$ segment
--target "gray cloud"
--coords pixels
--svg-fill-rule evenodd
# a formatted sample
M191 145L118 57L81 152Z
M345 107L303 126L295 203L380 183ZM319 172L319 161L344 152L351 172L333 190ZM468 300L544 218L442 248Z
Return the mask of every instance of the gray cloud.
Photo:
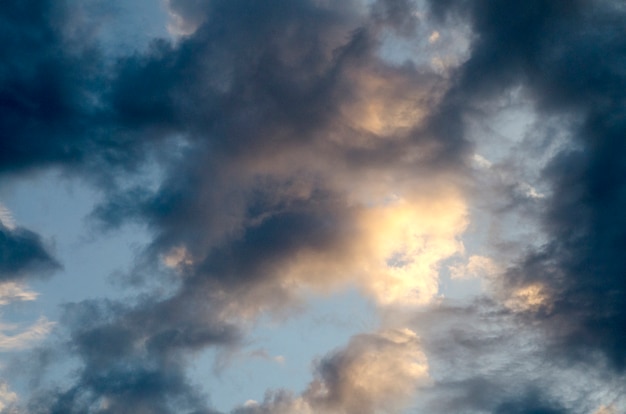
M430 1L430 14L417 13L412 1L378 1L367 7L356 1L171 1L167 3L177 41L157 38L145 52L117 56L112 62L66 2L7 2L0 7L3 70L0 74L0 174L8 176L53 166L104 185L106 199L91 216L109 231L132 221L144 224L153 237L128 278L134 282L159 281L169 288L167 295L149 293L129 302L84 302L66 307L67 344L79 357L81 368L68 388L44 391L30 401L29 412L210 412L206 398L184 375L190 354L208 347L237 346L248 323L265 311L279 311L298 301L297 290L303 287L322 290L352 281L382 304L396 301L403 290L429 304L438 292L438 264L462 250L458 237L465 228L473 142L466 121L519 85L542 123L556 124L567 141L538 178L549 191L540 207L525 210L540 226L548 243L518 256L496 283L495 323L505 326L499 335L521 322L540 329L523 332L533 342L532 363L554 354L570 362L596 361L598 350L618 376L625 369L626 357L622 345L626 329L624 265L621 255L626 229L622 214L626 173L623 146L626 79L624 9L617 2L460 0ZM394 405L393 390L374 401L343 376L359 355L385 339L365 334L319 364L317 386L327 388L327 395L315 397L313 387L300 396L278 391L256 406L242 407L241 412L290 412L315 408L366 413ZM570 406L554 393L538 389L521 369L512 389L504 389L498 372L456 378L448 366L449 379L439 379L435 390L449 397L448 412L560 413ZM445 74L413 63L393 64L381 57L380 46L389 32L409 38L432 16L442 24L470 24L472 35L466 61ZM32 269L57 267L36 234L0 227L0 249L6 256L0 264L0 278L16 279ZM483 357L488 349L505 359L508 346L517 345L478 329L472 334L451 329L450 348L426 347L434 361L442 355ZM143 185L134 172L147 167L154 160L163 178L156 188ZM503 196L507 208L521 208L517 185L507 183L489 197ZM436 253L429 260L416 253L427 249ZM419 282L405 276L419 270Z
M390 330L373 333L356 335L345 347L328 354L316 364L315 378L301 395L297 396L285 390L268 391L264 401L260 403L252 401L233 411L233 414L292 413L302 414L313 413L344 413L348 414L386 412L399 412L407 406L416 390L428 383L428 365L419 340L413 331L406 330Z
M36 234L22 227L17 227L11 230L0 222L0 282L22 279L39 276L44 272L49 272L60 268L59 264L48 251L40 237Z
M28 402L27 413L72 413L76 412L121 413L171 413L178 412L201 413L213 413L207 404L210 399L196 386L191 384L186 376L184 368L194 352L209 346L233 346L241 339L236 327L216 319L208 305L190 301L189 297L178 296L156 302L152 299L130 306L114 302L94 301L66 305L64 324L70 331L68 341L58 346L69 348L74 356L80 359L82 366L76 376L74 385L66 389L49 390L44 388Z
M464 143L443 141L429 128L429 112L446 80L440 76L411 65L395 66L378 57L382 29L390 26L407 35L416 24L409 2L378 2L372 13L360 3L219 1L202 3L170 2L171 9L189 33L174 44L166 40L155 41L146 53L121 58L114 64L94 69L87 83L61 79L53 84L70 105L54 117L54 123L66 119L58 139L43 142L41 131L30 140L41 156L25 158L20 164L3 163L7 170L20 171L49 164L104 177L110 198L92 213L106 226L116 227L131 219L146 224L154 237L135 270L174 287L166 297L148 295L130 303L84 302L66 308L69 343L82 365L71 386L44 394L30 403L31 412L176 412L186 409L208 410L205 401L184 376L187 356L198 350L215 346L236 346L240 338L239 325L267 310L280 310L297 300L295 289L302 285L321 289L348 278L359 267L352 241L373 236L373 218L365 215L368 203L382 203L389 190L370 192L368 182L354 187L355 178L366 173L379 188L387 178L403 187L400 195L410 203L426 204L426 198L441 196L456 200L453 190L429 182L442 181L448 167L464 154ZM156 190L139 186L129 190L114 186L119 168L130 170L147 159L144 148L159 161L165 177ZM82 73L100 57L84 52L94 45L82 45L80 54L65 56L67 39L61 31L40 49L64 50L52 59L54 65L75 65L76 70L59 70L59 77ZM38 119L46 129L53 130L40 115L27 112L19 116ZM75 149L66 161L56 148ZM39 68L40 62L15 55L28 65ZM73 127L86 122L90 128L77 134ZM45 98L39 89L30 93L36 101ZM328 271L315 272L320 263L329 263ZM424 178L412 178L415 170L423 170ZM428 195L420 195L414 187L423 188ZM453 217L463 216L459 207Z
M545 214L539 219L549 241L543 247L529 254L507 272L505 285L512 291L536 284L542 286L551 305L527 316L530 321L542 322L559 355L565 352L578 361L597 349L604 353L614 368L621 371L625 365L625 355L621 346L626 319L623 305L626 288L620 251L626 227L615 209L624 203L624 190L622 149L624 93L624 9L616 2L581 2L535 1L516 4L494 1L433 2L433 10L452 19L470 19L475 36L468 61L459 68L456 84L450 91L447 98L465 107L497 96L507 89L521 84L530 96L538 113L548 122L552 116L571 116L577 121L558 126L569 136L569 142L549 163L541 177L551 188Z
M591 413L614 402L621 408L625 402L621 390L625 375L607 370L606 362L596 353L591 364L572 364L570 359L554 357L546 352L544 333L514 310L509 309L496 301L483 299L473 302L469 305L447 301L436 308L421 312L413 320L411 326L420 333L422 348L428 357L432 385L418 394L416 412L491 413Z

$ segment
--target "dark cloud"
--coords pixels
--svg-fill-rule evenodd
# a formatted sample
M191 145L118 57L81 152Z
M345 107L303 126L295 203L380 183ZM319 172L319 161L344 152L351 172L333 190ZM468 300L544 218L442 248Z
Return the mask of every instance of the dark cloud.
M58 167L72 176L110 186L117 182L122 171L125 175L137 171L151 152L144 136L133 132L131 124L126 124L119 111L125 108L114 108L109 89L115 75L115 59L119 56L127 56L133 49L127 48L116 53L114 58L107 55L107 34L102 22L120 17L122 10L118 5L95 2L86 5L68 1L5 1L0 9L0 40L4 46L0 56L3 62L0 71L0 173L7 177ZM150 143L163 136L154 127Z
M538 392L534 390L532 390L517 401L509 401L498 406L494 412L498 414L510 413L513 414L560 414L569 412L552 403L543 401Z
M240 340L239 330L231 324L221 321L211 307L209 295L205 293L201 298L197 297L195 302L188 296L175 295L171 298L158 301L151 299L140 300L133 306L108 301L89 301L66 305L64 326L70 330L70 337L67 343L60 345L70 349L73 356L78 357L82 365L74 381L74 385L66 389L44 390L29 402L28 413L77 413L81 412L116 413L180 413L213 413L208 406L209 398L195 385L191 384L185 373L185 367L196 351L213 346L235 346Z
M39 236L35 233L21 227L10 229L0 222L0 282L15 280L38 276L45 272L59 269L61 266L50 253Z
M241 293L249 281L273 283L280 268L303 251L339 251L349 235L356 236L353 214L359 210L347 198L360 173L397 176L398 180L430 167L442 171L464 155L465 145L461 139L449 142L437 136L436 127L422 126L433 102L428 92L446 85L441 77L411 65L396 67L378 57L381 28L401 26L414 17L410 2L377 2L371 17L360 3L327 4L304 1L289 2L216 2L169 2L173 12L197 28L174 45L165 42L157 43L148 54L122 59L110 94L112 106L124 124L136 130L178 134L179 146L166 165L166 178L155 192L139 188L118 192L93 213L111 227L133 219L146 223L156 235L148 251L155 262L176 252L184 252L188 259L184 271L190 283L217 283ZM402 117L400 129L392 121ZM372 114L370 107L380 108L380 113Z
M490 304L503 331L470 333L449 326L450 346L428 347L434 358L485 358L487 349L500 356L506 346L520 346L502 334L521 321L541 328L542 338L529 329L520 340L537 344L549 337L551 349L568 361L594 361L599 350L617 373L626 367L623 343L626 330L626 267L620 253L626 242L626 223L621 212L626 201L624 145L626 96L626 12L617 2L466 0L430 1L432 14L443 22L471 25L471 39L466 61L444 75L417 63L392 64L380 56L385 36L414 36L428 14L417 14L414 2L399 0L376 1L369 7L360 2L217 0L213 1L171 0L167 2L177 40L156 39L145 52L119 55L112 61L69 3L48 1L6 2L0 7L0 40L5 46L0 54L0 174L21 173L53 166L79 177L98 177L106 198L91 214L108 230L132 221L144 224L153 236L133 269L130 281L160 280L169 293L151 293L127 302L86 302L66 307L68 344L82 364L68 388L43 392L30 402L29 412L210 412L206 397L186 378L185 367L193 353L206 348L238 345L247 323L266 310L283 310L297 300L296 290L304 286L321 289L361 275L371 264L353 258L370 253L365 242L392 243L369 236L385 231L368 223L387 216L363 213L399 198L421 214L418 201L442 198L438 213L449 207L440 191L465 189L472 146L467 119L520 85L542 122L565 121L556 123L568 140L540 176L549 190L539 220L548 242L517 260L495 284L500 304ZM279 391L253 407L241 407L240 412L288 412L299 404L308 409L372 412L395 405L394 394L403 384L384 383L383 372L373 371L386 388L369 389L347 374L368 360L369 350L401 356L377 361L397 363L417 354L383 334L357 336L347 347L322 360L311 388L299 396ZM436 390L451 398L445 412L559 413L570 407L551 392L528 385L526 371L514 378L492 371L457 378L449 366L450 380L438 379ZM0 228L1 276L8 280L34 268L56 266L37 236L25 230ZM157 163L158 186L143 185L139 177L119 174L150 168L149 160ZM510 299L540 295L533 306L511 305ZM532 350L533 361L544 361L544 347ZM505 182L507 193L519 192L517 181ZM508 201L507 208L521 205L519 194ZM461 217L465 207L450 203ZM515 387L504 387L502 378L513 381Z
M549 1L534 1L512 4L502 1L450 1L432 3L433 10L441 16L470 21L474 35L469 58L458 70L455 84L446 98L464 108L498 96L511 87L522 85L532 99L541 120L559 116L575 120L560 123L559 128L565 131L569 141L543 171L542 178L551 188L545 213L541 219L548 241L544 246L521 259L520 264L507 271L505 286L512 292L537 283L550 298L549 305L526 315L530 320L542 323L554 345L555 353L582 360L599 349L609 359L613 368L622 371L626 365L626 355L622 346L626 324L626 284L624 262L621 255L626 233L626 225L619 211L625 203L625 180L622 136L626 130L625 118L626 46L624 33L626 14L619 2Z
M88 86L97 67L95 56L72 42L64 32L68 30L69 12L64 2L32 1L21 2L10 1L4 3L0 11L1 30L0 37L3 45L2 60L0 103L2 109L0 117L0 171L9 172L41 167L57 163L73 164L83 161L86 154L94 150L88 137L93 136L93 129L88 126L92 119L89 113L93 107L90 103Z
M156 40L145 53L136 53L102 65L97 43L73 45L62 30L68 19L54 25L42 10L36 28L49 27L54 36L35 45L42 51L29 58L15 51L13 59L28 67L41 68L44 51L51 54L50 85L56 92L47 97L41 89L23 89L33 102L51 102L59 112L49 118L16 105L11 132L25 138L31 149L21 153L14 140L6 139L6 172L55 165L75 172L99 175L121 184L116 175L120 168L139 166L153 153L164 178L155 189L132 181L130 187L106 186L107 200L92 213L111 229L133 220L146 224L154 236L130 278L140 271L152 280L165 277L169 295L148 294L127 304L87 302L67 307L64 325L69 331L68 345L81 365L68 387L43 393L31 401L30 412L208 412L207 400L186 379L185 368L193 352L212 347L235 347L246 324L266 309L280 310L293 303L298 286L326 287L339 273L289 272L305 259L342 268L341 254L359 234L356 216L370 203L369 196L351 202L355 179L360 173L406 183L414 169L426 171L432 166L440 173L465 151L462 141L445 142L423 125L433 103L429 93L446 85L442 77L412 65L394 66L378 55L383 28L393 28L406 35L417 25L410 2L378 2L372 12L359 2L327 3L300 1L256 1L168 2L184 35L175 42ZM19 84L15 69L5 83L34 86L43 79L37 73ZM27 132L24 126L32 118L37 129ZM61 15L69 10L48 4ZM361 183L360 194L367 194L367 183ZM324 377L329 386L339 385Z
M571 361L546 355L544 333L534 325L519 317L517 311L506 308L496 301L483 299L467 304L446 301L436 308L420 312L413 322L413 327L421 333L423 351L428 355L432 384L417 396L417 412L489 413L594 413L614 401L621 401L621 391L624 375L606 370L601 358L595 354L592 370L589 365L572 364Z

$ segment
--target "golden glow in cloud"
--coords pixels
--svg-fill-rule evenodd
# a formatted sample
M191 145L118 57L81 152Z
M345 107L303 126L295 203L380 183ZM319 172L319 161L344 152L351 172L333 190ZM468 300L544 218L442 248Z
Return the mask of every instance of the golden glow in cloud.
M353 100L348 101L342 106L341 110L343 117L351 127L359 131L380 136L391 136L407 130L421 123L427 113L422 102L428 99L433 99L433 95L428 95L426 89L423 84L415 83L412 79L403 77L400 73L377 73L373 71L365 71L353 74L353 81L358 85L355 89L357 93ZM366 134L362 136L362 144L366 143L367 136Z
M9 229L9 230L13 230L16 228L16 224L12 214L10 210L5 206L1 203L0 204L0 224Z
M340 247L326 251L305 251L296 256L287 268L284 279L316 288L339 282L357 284L381 306L415 306L430 304L438 295L440 262L464 251L460 236L467 225L466 206L460 195L452 191L443 191L439 194L420 197L396 198L380 205L364 206L356 213L356 233L345 239Z
M179 246L181 247L176 247L170 250L168 254L162 257L163 264L168 267L174 269L178 269L184 266L193 264L193 261L185 246Z
M535 311L543 307L549 306L549 297L543 285L539 283L535 283L519 288L513 291L509 297L504 303L510 309L518 312L527 311Z
M616 409L611 405L612 406L608 406L602 405L593 413L596 414L616 414L618 413Z
M373 413L382 411L397 412L403 408L418 387L427 384L429 379L427 358L422 351L416 334L408 329L401 330L388 330L373 334L364 334L353 337L345 349L340 351L321 364L321 377L311 383L304 396L316 405L329 408L330 412L361 413Z
M449 267L450 273L452 279L481 278L491 278L496 276L501 270L499 265L489 257L476 255L471 255L466 263L454 265Z
M398 329L354 336L345 348L336 351L327 356L318 363L316 379L311 382L306 391L297 397L286 391L267 392L265 400L261 403L250 400L233 413L238 414L271 413L276 414L308 414L312 413L327 414L350 414L399 413L405 408L416 390L420 387L428 385L430 381L428 363L416 334L409 329Z
M464 250L459 238L466 226L466 212L463 200L454 194L442 194L437 198L429 199L400 199L365 211L361 219L363 230L363 255L367 262L364 269L362 282L369 293L382 305L426 305L438 295L439 262Z

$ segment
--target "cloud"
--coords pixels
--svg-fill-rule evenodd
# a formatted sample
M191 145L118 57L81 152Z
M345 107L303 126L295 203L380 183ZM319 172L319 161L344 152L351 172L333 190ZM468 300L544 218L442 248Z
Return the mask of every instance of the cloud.
M0 382L0 412L9 414L13 413L12 408L17 401L18 397L16 393L11 391L10 390L6 382Z
M409 325L420 334L422 350L428 358L431 384L418 392L415 399L416 412L491 413L587 413L594 412L603 404L614 402L616 407L623 408L626 403L621 390L625 375L607 370L600 353L594 355L596 365L572 364L569 359L555 358L546 347L544 334L537 324L531 324L521 316L525 311L510 308L496 300L481 298L469 304L444 301L431 309L414 315Z
M234 346L239 339L236 328L217 320L208 307L206 296L201 297L205 307L177 296L155 302L151 299L131 306L113 302L99 301L88 301L66 305L65 317L62 321L63 325L71 330L67 342L56 345L68 349L81 361L81 367L74 384L66 388L44 389L30 400L26 407L28 413L77 413L81 412L122 413L142 412L171 413L186 410L201 413L213 413L208 406L208 397L196 386L191 384L185 373L184 368L194 352L209 346Z
M373 412L400 407L431 372L435 400L444 412L564 412L573 409L566 388L541 382L524 367L537 368L554 357L577 373L586 364L620 378L626 365L623 343L626 320L623 248L626 232L622 211L626 195L624 145L626 90L624 9L617 2L466 0L429 1L429 10L417 10L418 3L400 0L365 2L214 0L171 0L166 3L174 39L157 39L144 51L107 58L103 45L66 1L6 1L0 8L3 71L0 75L0 174L5 178L53 167L100 187L104 200L90 215L109 231L130 222L143 224L152 237L135 262L127 280L144 294L123 300L94 300L65 305L66 346L75 353L79 367L65 387L43 390L25 404L29 412L211 412L207 396L187 378L185 369L200 350L238 347L250 325L266 313L284 313L303 300L305 290L324 294L354 284L381 308L403 307L440 321L439 331L422 336L423 325L414 327L424 342L405 329L355 336L347 346L318 361L315 381L300 395L281 390L237 409L242 413L319 412ZM452 268L452 278L482 274L489 278L481 314L472 305L450 310L440 294L440 269L466 252L461 235L472 226L477 205L496 221L513 211L529 220L537 237L516 239L515 249L497 244L487 252L472 250L467 263ZM526 100L538 125L514 150L552 148L543 169L530 181L511 160L529 163L527 152L493 162L475 148L480 140L471 128L472 119L487 120L512 98ZM14 224L9 213L0 208L0 277L5 301L30 298L31 293L13 282L60 267L38 235ZM410 43L425 24L423 43L436 47L449 42L451 26L467 28L468 49L454 58L434 52L432 65L412 60L399 64L385 58L382 49L390 34ZM7 344L25 343L47 328L43 320L26 336L4 337ZM158 185L146 185L139 176L155 164ZM594 397L580 407L597 411L604 400ZM559 133L538 137L535 131L554 126Z
M69 11L65 7L65 2L30 1L26 2L5 2L0 18L4 28L0 34L4 47L1 58L5 63L2 79L1 101L3 110L0 119L3 133L0 139L0 169L3 173L39 167L58 162L70 164L83 158L85 140L81 138L79 116L85 114L84 101L87 97L83 88L88 81L87 71L72 70L83 63L88 67L89 60L82 61L70 39L64 36Z
M6 335L5 332L11 332L21 328L17 325L11 324L7 324L0 322L0 350L4 351L15 350L22 350L33 346L47 336L55 325L55 322L48 321L45 317L42 317L33 325L24 329L20 329L20 332L13 335Z
M142 186L114 187L108 182L106 200L92 215L111 229L133 220L145 224L153 236L128 280L139 280L138 274L161 280L169 293L148 295L129 304L112 301L83 302L66 307L67 345L77 357L80 368L68 387L43 393L29 402L29 412L151 412L210 411L206 397L187 378L184 370L196 351L237 347L248 325L265 312L283 312L301 300L302 289L324 292L355 283L383 305L395 303L427 304L438 294L437 268L442 260L462 249L458 238L466 224L462 189L444 178L457 174L447 169L465 150L443 141L429 130L429 112L445 82L440 76L411 66L397 67L377 56L383 27L398 27L400 33L410 29L412 18L404 19L401 2L379 2L375 17L358 3L290 2L219 1L206 3L170 2L170 9L194 26L174 44L157 41L147 53L120 58L99 101L111 116L104 127L125 131L112 145L111 172L118 166L117 150L128 155L122 165L143 162L132 148L147 140L161 163L164 179L156 189ZM425 363L414 338L402 333L358 337L347 352L328 361L316 384L334 393L322 397L317 390L315 406L346 405L350 413L362 408L370 411L410 397L414 379L425 377ZM373 370L369 375L377 375L405 357L418 359L399 374L408 384L399 383L393 378L379 378L380 387L364 390L352 370ZM337 383L329 376L335 364L350 376ZM103 162L86 159L81 169ZM348 395L353 391L363 397L363 403ZM381 355L377 366L371 355ZM443 215L427 220L436 211Z
M415 333L407 329L403 330L391 330L368 334L361 334L352 338L346 347L335 351L320 360L316 367L316 377L299 397L282 390L268 392L263 403L250 402L235 410L234 414L279 413L357 413L400 412L409 402L415 391L429 382L428 363Z
M501 273L501 268L491 258L477 255L473 255L468 258L467 263L456 264L449 267L452 279L458 279L482 277L486 279L497 276Z
M0 223L0 281L9 281L18 280L39 275L60 268L58 262L52 257L43 243L39 235L22 227L18 227L11 229Z
M6 305L12 302L17 301L32 301L36 299L39 293L29 290L22 285L14 282L5 282L0 284L0 306Z
M466 225L463 190L453 181L456 172L448 167L464 157L464 142L448 142L432 130L430 112L447 84L441 76L409 65L400 67L385 62L378 54L383 27L403 27L399 11L411 6L405 2L378 2L369 17L361 4L347 2L338 5L300 0L278 10L274 2L260 4L245 2L170 2L172 8L202 21L193 33L180 39L175 46L160 43L148 55L121 60L111 96L113 105L129 126L170 130L180 137L179 148L170 158L165 180L156 191L135 188L115 193L93 213L111 228L133 219L147 224L156 235L145 254L177 270L185 285L200 287L211 284L227 301L235 295L238 300L225 304L226 314L253 317L261 311L295 302L299 288L323 291L354 282L383 305L398 302L426 304L438 294L437 267L441 261L462 249L458 238ZM424 220L435 208L442 216Z
M1 202L0 204L0 225L2 225L8 229L11 230L15 230L16 226L16 224L12 214L10 210L4 206Z
M579 362L598 349L605 355L614 369L624 371L626 356L621 346L626 318L624 303L626 288L620 247L626 227L616 208L624 203L623 144L620 138L624 131L624 88L620 87L626 80L622 50L624 46L624 10L615 2L602 2L593 6L587 2L538 1L519 3L512 7L500 1L431 2L432 11L452 19L470 20L475 35L468 60L459 68L456 83L444 100L452 100L465 109L496 97L504 90L521 85L531 100L541 122L550 122L559 119L558 127L569 137L545 167L541 178L550 190L543 199L546 207L537 218L548 242L524 255L506 273L508 289L518 292L540 289L548 307L534 307L528 316L530 323L540 323L560 354Z

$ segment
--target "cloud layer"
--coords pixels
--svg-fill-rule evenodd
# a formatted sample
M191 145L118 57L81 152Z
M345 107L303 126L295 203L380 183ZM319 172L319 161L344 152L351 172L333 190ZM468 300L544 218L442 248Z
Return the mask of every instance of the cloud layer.
M63 333L55 347L70 349L79 367L66 386L38 388L22 405L28 413L214 413L205 390L189 381L187 367L203 349L228 350L244 345L247 332L264 315L286 315L310 293L323 295L354 286L384 314L381 330L354 336L347 345L318 360L308 389L270 391L264 401L244 403L234 413L359 413L400 412L418 399L448 412L553 413L620 410L625 401L610 390L625 375L626 355L622 346L626 329L626 270L621 253L626 239L624 134L626 130L626 11L619 2L466 0L413 2L408 0L348 1L168 0L169 38L156 39L144 50L107 52L93 14L69 1L9 1L0 6L0 40L4 43L0 79L0 174L8 180L52 168L99 190L104 197L88 218L106 233L132 223L144 226L151 236L122 280L133 298L88 300L64 305ZM61 267L40 235L17 226L2 206L0 210L0 283L20 282ZM502 163L494 164L475 151L485 139L471 128L524 101L536 124ZM593 381L594 393L575 408L564 377L565 387L539 387L528 369L555 359L561 373L585 369L607 374L606 380ZM501 240L478 247L464 234L491 233L492 227L481 228L478 216L493 224L508 215L523 217L535 237L518 236L514 249ZM442 283L448 272L450 281L484 275L484 290L479 298L459 304L444 297ZM480 367L452 362L469 357L486 363ZM29 291L13 289L3 297L25 297ZM501 174L495 183L481 177L495 170ZM531 174L539 152L546 161Z

